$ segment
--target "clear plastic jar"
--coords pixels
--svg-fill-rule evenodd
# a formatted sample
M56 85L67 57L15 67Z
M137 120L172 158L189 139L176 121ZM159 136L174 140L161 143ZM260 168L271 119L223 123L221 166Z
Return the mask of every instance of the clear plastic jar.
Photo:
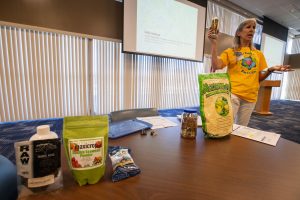
M188 110L186 108L182 114L181 121L181 136L182 138L186 138L195 139L197 134L197 121L198 115L196 110Z

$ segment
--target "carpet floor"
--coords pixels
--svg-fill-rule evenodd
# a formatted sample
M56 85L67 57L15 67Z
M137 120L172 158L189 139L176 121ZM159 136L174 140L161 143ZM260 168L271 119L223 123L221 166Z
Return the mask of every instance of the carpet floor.
M272 100L270 106L270 111L274 114L269 116L265 116L254 114L252 114L249 125L247 126L254 128L262 130L274 132L280 134L282 138L293 141L300 144L300 101L278 100Z

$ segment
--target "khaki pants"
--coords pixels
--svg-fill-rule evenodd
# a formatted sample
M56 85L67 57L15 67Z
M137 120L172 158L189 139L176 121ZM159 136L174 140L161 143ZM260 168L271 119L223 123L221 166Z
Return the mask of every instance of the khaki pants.
M231 99L233 111L234 117L234 123L245 126L247 126L250 120L251 115L255 107L256 102L248 102L244 100L233 94L231 94Z

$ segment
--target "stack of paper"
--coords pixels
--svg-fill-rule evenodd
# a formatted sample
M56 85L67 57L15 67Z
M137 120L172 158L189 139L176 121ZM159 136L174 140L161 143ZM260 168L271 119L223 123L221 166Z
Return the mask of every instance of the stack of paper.
M274 146L276 146L277 143L280 137L280 134L275 134L277 133L263 131L256 129L251 128L244 126L234 124L232 134L238 136L246 138L260 142Z
M177 126L177 124L171 121L166 118L159 116L154 116L150 117L139 117L136 119L152 124L152 125L151 129L155 129L164 128L168 127Z

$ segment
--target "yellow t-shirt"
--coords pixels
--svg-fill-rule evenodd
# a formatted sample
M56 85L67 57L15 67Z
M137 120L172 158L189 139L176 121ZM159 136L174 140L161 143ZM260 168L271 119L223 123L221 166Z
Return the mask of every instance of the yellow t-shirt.
M264 56L262 52L258 50L252 50L248 47L241 47L238 51L234 51L233 48L226 49L220 56L223 63L223 67L227 66L231 84L231 92L241 98L249 102L256 102L258 94L259 86L259 72L268 67Z

